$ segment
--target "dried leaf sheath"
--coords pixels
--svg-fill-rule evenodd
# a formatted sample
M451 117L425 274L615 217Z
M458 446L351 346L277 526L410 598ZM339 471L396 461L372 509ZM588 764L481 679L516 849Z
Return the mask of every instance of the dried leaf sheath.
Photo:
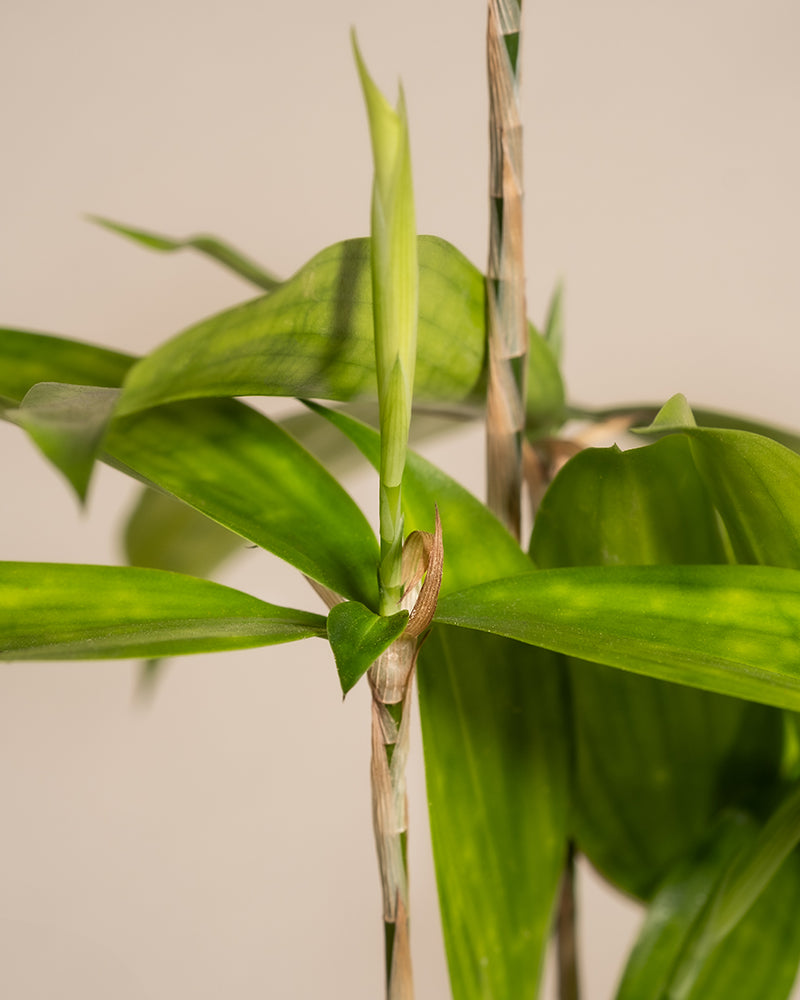
M490 100L490 240L487 273L487 297L489 344L489 379L487 403L487 449L488 505L518 538L520 531L520 503L522 480L522 446L525 424L526 368L528 341L525 301L522 213L522 130L519 112L517 59L522 10L517 0L489 0L487 47Z
M406 539L403 552L403 577L407 584L400 604L411 613L406 631L370 668L368 677L372 693L372 748L371 769L374 830L381 877L387 946L387 1000L413 1000L413 988L409 928L409 906L405 843L407 832L406 771L409 744L409 730L414 670L421 639L431 623L436 606L442 573L443 551L441 522L437 510L435 533L414 532Z

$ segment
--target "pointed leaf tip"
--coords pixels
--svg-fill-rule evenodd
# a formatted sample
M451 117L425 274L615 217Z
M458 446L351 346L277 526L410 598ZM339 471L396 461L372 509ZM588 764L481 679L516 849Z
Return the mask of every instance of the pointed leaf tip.
M632 432L640 434L651 434L697 427L694 415L686 397L680 393L676 393L661 408L649 426L642 428L634 428Z

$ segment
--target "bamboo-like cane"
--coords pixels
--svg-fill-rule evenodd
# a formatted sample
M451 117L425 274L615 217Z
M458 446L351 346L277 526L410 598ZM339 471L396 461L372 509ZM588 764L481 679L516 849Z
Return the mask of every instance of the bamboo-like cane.
M526 454L530 482L530 449L525 440L528 335L523 244L523 175L522 130L519 101L521 14L521 0L488 0L487 48L490 106L490 229L487 274L488 364L487 416L487 504L519 541L521 534L521 499ZM578 1000L572 858L570 859L562 891L558 927L559 965L559 989L562 1000ZM532 500L538 500L537 491L532 490Z
M490 104L490 234L487 285L489 376L487 406L487 504L519 540L520 534L522 474L522 452L525 424L526 368L528 337L525 301L522 211L523 190L522 171L522 131L519 108L519 46L521 23L521 0L488 0L487 49Z
M408 879L406 859L407 819L406 786L406 768L414 670L421 639L431 623L441 582L443 559L441 522L437 510L435 533L413 532L403 546L402 575L406 586L400 605L411 612L405 633L369 668L368 677L372 693L372 740L371 773L373 804L373 824L382 886L386 952L386 1000L414 1000L410 945Z

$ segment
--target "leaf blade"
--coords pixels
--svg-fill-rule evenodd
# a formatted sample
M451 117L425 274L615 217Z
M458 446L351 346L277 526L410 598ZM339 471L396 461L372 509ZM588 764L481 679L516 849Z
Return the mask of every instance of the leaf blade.
M482 585L444 597L438 605L436 621L500 634L562 653L643 674L780 707L800 708L800 572L778 568L745 566L592 567L545 570Z
M337 592L372 607L377 601L375 570L378 559L377 541L365 517L349 495L323 467L273 421L241 403L231 400L200 400L172 404L113 421L104 446L114 465L173 495L239 535L272 552Z
M325 634L324 618L316 614L280 607L218 584L162 571L123 567L37 563L0 563L0 660L141 658L262 646Z
M173 252L185 249L193 249L214 260L257 287L268 292L280 285L280 280L266 271L249 258L225 242L213 236L205 234L182 238L175 238L118 223L100 216L90 215L89 220L109 231L127 238L149 249L161 252Z

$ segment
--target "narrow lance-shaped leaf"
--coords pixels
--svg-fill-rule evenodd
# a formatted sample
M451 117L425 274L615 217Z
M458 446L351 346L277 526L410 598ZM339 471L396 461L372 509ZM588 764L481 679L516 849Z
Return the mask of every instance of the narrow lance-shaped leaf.
M403 587L401 568L403 536L401 485L405 463L413 396L419 303L419 271L407 116L402 88L394 110L369 76L353 34L353 47L367 108L375 169L372 194L371 227L371 267L375 356L380 425L381 457L380 465L381 609L385 615L398 611Z
M206 652L262 646L325 634L325 621L320 615L276 606L219 584L171 573L127 567L36 563L0 563L0 660L140 658Z
M651 567L594 567L545 570L477 586L441 599L437 613L438 621L503 635L574 656L642 674L795 710L800 708L800 572L778 568L743 566L655 566Z
M177 239L148 231L124 225L102 217L89 215L89 220L112 232L128 238L147 248L162 252L172 252L184 249L193 249L216 261L253 285L269 292L280 284L280 280L266 271L246 256L218 238L208 235L200 235Z

